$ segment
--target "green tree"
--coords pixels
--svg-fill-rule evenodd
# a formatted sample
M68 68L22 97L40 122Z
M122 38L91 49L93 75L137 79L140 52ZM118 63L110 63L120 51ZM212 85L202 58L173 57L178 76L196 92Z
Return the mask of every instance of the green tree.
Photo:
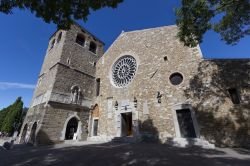
M185 45L190 46L195 46L199 43L201 43L204 35L207 31L211 29L220 34L222 40L226 41L227 44L237 44L241 38L247 35L250 35L250 0L182 0L182 6L176 10L177 18L177 24L180 29L178 35L180 39Z
M46 23L48 23L52 22L58 25L58 28L69 28L70 24L74 23L73 22L73 18L75 20L83 19L82 20L86 21L88 16L89 15L91 10L95 11L102 8L107 7L116 8L118 4L122 2L124 0L42 0L44 1L38 0L0 0L0 12L2 12L8 14L12 13L12 8L27 9L29 10L33 13L38 17L42 18Z
M19 122L23 107L23 103L21 97L18 97L14 103L8 107L7 107L5 111L6 111L6 113L1 125L1 131L9 133L12 133L14 130L15 124L16 126Z
M1 130L1 129L3 125L4 120L8 112L8 108L3 108L0 112L0 132Z
M235 44L243 37L250 34L250 0L181 0L181 5L176 11L177 18L176 22L179 28L178 36L185 45L190 46L195 46L199 43L201 43L204 35L207 31L211 29L220 34L222 39L228 44ZM116 8L118 4L123 2L123 0L48 0L0 0L0 12L10 14L13 8L28 9L38 17L42 18L47 23L54 22L59 28L68 29L74 20L82 20L86 21L88 16L92 10L94 11L106 7Z

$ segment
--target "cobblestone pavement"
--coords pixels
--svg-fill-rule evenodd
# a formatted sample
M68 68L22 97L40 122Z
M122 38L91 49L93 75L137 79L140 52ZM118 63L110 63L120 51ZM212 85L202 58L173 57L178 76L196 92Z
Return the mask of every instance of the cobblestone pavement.
M173 165L179 166L183 165L212 166L216 165L239 166L250 166L250 150L242 149L217 148L215 149L203 149L198 147L182 148L174 147L166 145L145 143L135 144L109 143L103 143L84 142L80 143L69 143L52 146L33 147L26 145L15 145L14 149L8 151L0 147L0 166L18 165L16 166L38 165L79 166L83 165L84 166L115 166L138 165L145 166L168 165L172 166Z

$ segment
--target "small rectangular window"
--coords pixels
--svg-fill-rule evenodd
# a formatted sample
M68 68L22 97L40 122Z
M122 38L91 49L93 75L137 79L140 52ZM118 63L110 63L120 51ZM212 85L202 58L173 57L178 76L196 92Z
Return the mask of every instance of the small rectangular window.
M232 88L228 89L228 90L232 103L235 104L240 104L240 97L238 92L236 88Z
M97 136L98 128L98 119L94 119L93 128L93 136Z
M100 78L96 79L96 96L99 96L100 94Z
M50 48L51 49L54 47L55 43L55 39L53 39L51 43Z
M62 35L62 32L60 32L57 39L57 43L59 43L61 39Z

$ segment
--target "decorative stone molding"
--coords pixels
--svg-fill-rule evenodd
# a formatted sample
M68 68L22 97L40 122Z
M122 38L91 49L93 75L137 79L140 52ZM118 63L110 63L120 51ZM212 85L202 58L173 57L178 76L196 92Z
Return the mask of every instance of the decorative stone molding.
M75 85L71 87L71 93L70 97L71 103L76 104L80 104L80 103L82 96L81 90L78 85Z

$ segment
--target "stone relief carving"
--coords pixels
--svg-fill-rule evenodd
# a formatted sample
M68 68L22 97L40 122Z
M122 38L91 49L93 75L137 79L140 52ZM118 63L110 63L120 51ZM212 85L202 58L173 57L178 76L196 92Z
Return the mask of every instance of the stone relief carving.
M81 91L79 87L77 86L73 86L71 89L71 97L70 95L71 99L71 103L78 104L80 104L81 98Z

